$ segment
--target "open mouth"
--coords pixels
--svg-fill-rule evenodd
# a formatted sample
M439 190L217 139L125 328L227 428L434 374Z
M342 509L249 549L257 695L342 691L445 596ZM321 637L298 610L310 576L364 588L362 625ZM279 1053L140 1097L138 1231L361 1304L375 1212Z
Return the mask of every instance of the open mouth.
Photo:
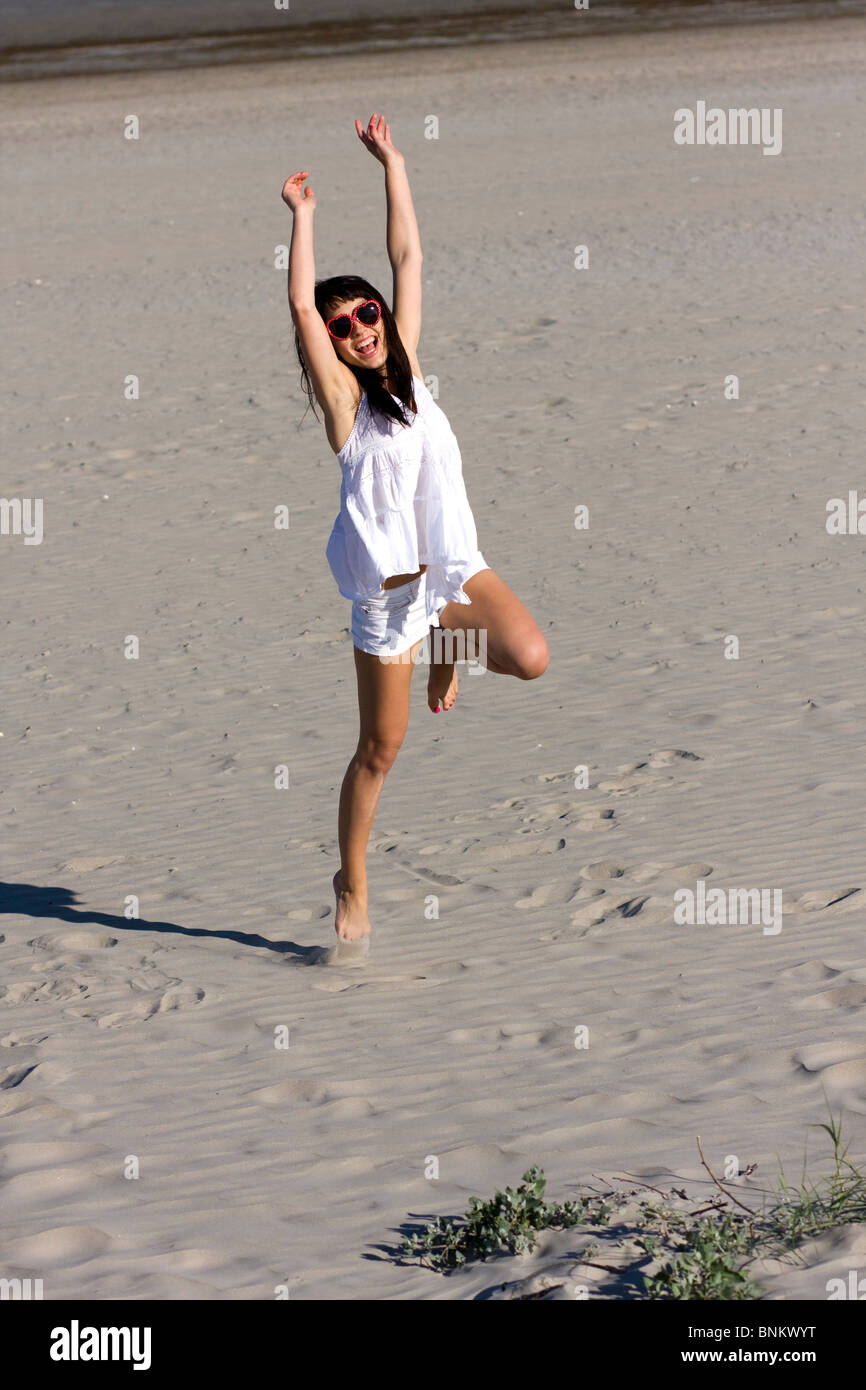
M378 339L374 336L362 340L356 345L355 350L361 357L372 357L378 349Z

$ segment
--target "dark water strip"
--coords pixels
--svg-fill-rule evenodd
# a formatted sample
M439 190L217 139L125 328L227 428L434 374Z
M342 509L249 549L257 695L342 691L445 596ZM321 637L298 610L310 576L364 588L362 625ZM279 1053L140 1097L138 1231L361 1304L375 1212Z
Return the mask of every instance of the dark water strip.
M72 43L57 42L0 46L0 81L6 81L275 61L351 53L457 46L479 43L578 38L600 34L631 33L796 20L817 20L866 15L866 0L607 0L590 0L590 9L578 12L565 0L553 5L529 1L518 9L477 9L471 14L435 13L425 5L423 12L393 17L400 0L391 0L389 17L306 23L298 22L291 11L269 16L267 25L252 30L234 27L221 32L185 32L156 37L123 36ZM181 0L172 10L175 24L185 16ZM123 12L127 22L131 12L128 2ZM214 18L219 9L218 3L209 10Z

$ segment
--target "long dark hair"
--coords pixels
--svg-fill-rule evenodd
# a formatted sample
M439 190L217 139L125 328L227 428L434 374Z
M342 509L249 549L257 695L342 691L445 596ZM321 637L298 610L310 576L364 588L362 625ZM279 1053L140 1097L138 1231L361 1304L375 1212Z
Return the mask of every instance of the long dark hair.
M386 369L388 378L395 384L395 393L402 405L415 413L417 408L413 387L412 371L392 313L383 295L364 278L344 274L317 281L314 290L316 308L324 321L333 316L335 306L342 302L360 298L377 300L381 307L387 353ZM378 369L343 363L353 372L367 396L370 408L407 426L411 422L384 385ZM297 329L295 329L295 345L301 368L302 385L315 416L315 396Z

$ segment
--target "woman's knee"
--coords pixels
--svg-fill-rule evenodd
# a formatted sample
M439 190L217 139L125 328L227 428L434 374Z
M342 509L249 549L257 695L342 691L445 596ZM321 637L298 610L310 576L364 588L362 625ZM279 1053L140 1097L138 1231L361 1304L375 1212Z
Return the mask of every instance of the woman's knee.
M360 740L355 756L357 762L367 770L379 774L386 774L393 765L402 744L402 738L381 738L371 737Z
M549 665L550 655L548 646L541 632L521 644L519 648L512 653L512 664L514 674L519 678L525 680L536 679L544 673Z

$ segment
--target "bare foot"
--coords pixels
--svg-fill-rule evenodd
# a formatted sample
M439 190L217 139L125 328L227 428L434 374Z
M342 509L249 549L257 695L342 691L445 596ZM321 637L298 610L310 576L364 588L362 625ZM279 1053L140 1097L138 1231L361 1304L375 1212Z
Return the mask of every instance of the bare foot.
M335 945L329 948L322 947L317 949L305 963L320 966L349 966L356 967L366 965L369 954L369 935L353 941L338 937Z
M354 943L369 939L371 928L367 914L366 894L361 898L356 894L347 892L341 888L342 870L338 869L332 880L336 899L335 929L340 942Z
M448 710L456 699L458 691L458 681L455 663L431 664L428 682L428 705L432 712L438 712L440 708Z
M335 946L311 948L302 961L295 962L307 966L362 966L367 963L369 952L369 935L353 941L338 937Z

